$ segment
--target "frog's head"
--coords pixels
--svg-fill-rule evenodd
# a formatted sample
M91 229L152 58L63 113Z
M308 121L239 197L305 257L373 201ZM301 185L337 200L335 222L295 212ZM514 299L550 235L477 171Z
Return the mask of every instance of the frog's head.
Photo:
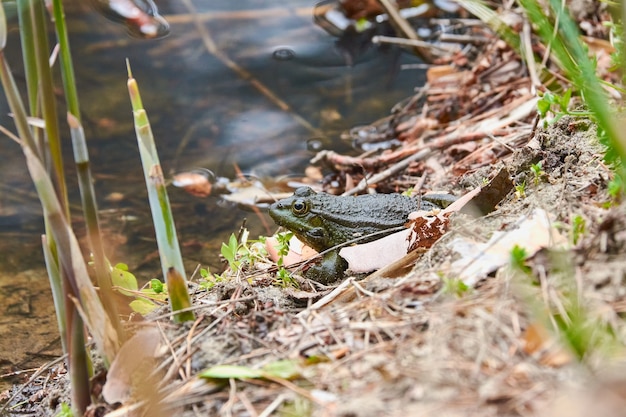
M331 239L327 230L324 226L324 220L315 208L319 196L310 187L300 187L294 192L293 196L280 200L271 205L269 209L269 213L273 220L279 225L291 231L302 241L319 252L332 246Z

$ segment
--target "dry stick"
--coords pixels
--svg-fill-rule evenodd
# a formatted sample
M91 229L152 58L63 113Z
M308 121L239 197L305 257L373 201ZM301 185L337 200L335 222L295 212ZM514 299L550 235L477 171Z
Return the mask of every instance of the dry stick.
M532 82L531 91L532 94L535 94L537 88L541 87L542 84L538 77L533 50L532 48L531 31L530 23L526 20L524 20L522 36L522 44L524 51L524 58L529 72L530 78Z
M417 39L408 39L379 35L373 36L371 42L374 44L379 44L383 43L414 47L436 49L445 52L455 52L459 49L451 45L446 47L442 45L438 45L430 43Z
M160 333L162 339L165 343L171 355L171 357L175 363L176 368L180 370L181 367L181 364L172 344L163 330L160 323L158 321L157 323L157 327ZM168 379L163 377L163 381L167 381ZM182 378L185 375L181 375Z
M277 410L280 405L288 399L286 394L282 393L271 402L267 407L260 415L259 413L259 417L269 417Z
M406 37L407 38L413 41L420 42L420 38L418 37L416 33L406 19L401 16L397 9L395 5L390 2L390 0L377 0L386 12L391 20ZM418 48L424 48L424 46L415 46L415 52L422 56L420 49Z
M188 358L186 361L186 370L185 368L186 378L189 378L191 375L191 356L194 351L193 347L193 335L196 329L200 323L204 320L204 316L200 316L202 317L197 318L188 333L186 338L187 346L187 352Z
M214 302L204 302L200 304L187 308L179 310L177 311L180 312L200 310L204 308L220 306L231 303L236 302L250 301L256 299L255 297L251 296L246 296L248 297L243 297L232 300L222 300ZM170 317L177 313L170 312L157 316L148 318L150 322L155 322Z
M251 417L258 417L258 413L254 407L252 403L244 391L243 393L243 391L236 394L241 403Z
M190 0L182 0L182 2L190 13L193 15L193 21L197 29L201 36L204 45L208 52L217 58L226 66L235 72L238 76L247 81L262 94L282 110L288 113L302 126L315 135L321 135L320 131L314 127L306 120L301 116L293 111L288 104L277 96L267 87L257 79L249 72L240 66L224 53L218 49L207 29L197 17L197 12Z
M352 195L365 190L369 186L367 185L375 184L385 179L406 168L410 163L424 159L432 154L431 148L425 148L410 156L379 173L374 175L370 179L365 178L354 188L343 193L342 195Z
M224 403L222 407L220 407L219 414L222 415L231 416L233 415L232 411L233 407L237 400L236 394L237 390L236 380L233 378L229 378L228 382L229 384L229 389L228 400Z
M194 338L192 343L198 342L196 341L205 334L211 331L226 317L232 313L232 310L228 310L223 314L212 322L205 328L198 333ZM185 350L187 350L187 346L184 346L177 348L175 355L169 357L164 359L162 363L154 370L157 372L161 369L163 369L173 360L176 355L183 355ZM177 368L175 363L173 363L168 371L166 375L163 379L165 381L169 380L174 374ZM208 316L213 316L213 314L220 310L220 307L213 310Z
M326 295L312 305L308 308L296 314L296 317L301 317L310 315L311 312L320 309L331 302L335 298L341 294L343 290L351 285L355 278L350 277L345 280L330 293Z

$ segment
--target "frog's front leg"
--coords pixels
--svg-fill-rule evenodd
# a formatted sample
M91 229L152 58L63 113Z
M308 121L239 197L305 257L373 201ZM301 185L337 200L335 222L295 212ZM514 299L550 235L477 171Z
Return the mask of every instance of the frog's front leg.
M339 255L337 250L333 250L323 256L321 262L313 265L304 274L306 278L325 284L333 282L343 277L344 271L347 269L348 263Z

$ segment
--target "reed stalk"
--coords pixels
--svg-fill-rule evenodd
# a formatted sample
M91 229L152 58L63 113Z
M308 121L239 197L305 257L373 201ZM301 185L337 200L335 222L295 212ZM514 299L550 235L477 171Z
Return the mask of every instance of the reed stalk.
M128 75L128 88L133 112L136 135L143 168L158 246L163 276L167 286L170 306L173 312L190 307L191 302L187 287L183 262L162 170L149 121L141 99L138 85L132 74L129 63L127 61ZM173 318L176 323L195 319L195 314L191 311L174 314Z

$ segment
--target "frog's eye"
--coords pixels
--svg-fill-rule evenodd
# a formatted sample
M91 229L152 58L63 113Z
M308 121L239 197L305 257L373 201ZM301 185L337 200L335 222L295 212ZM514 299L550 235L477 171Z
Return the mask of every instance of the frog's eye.
M306 214L309 210L309 206L305 200L301 199L296 199L292 204L292 212L296 215L297 215L301 216Z

